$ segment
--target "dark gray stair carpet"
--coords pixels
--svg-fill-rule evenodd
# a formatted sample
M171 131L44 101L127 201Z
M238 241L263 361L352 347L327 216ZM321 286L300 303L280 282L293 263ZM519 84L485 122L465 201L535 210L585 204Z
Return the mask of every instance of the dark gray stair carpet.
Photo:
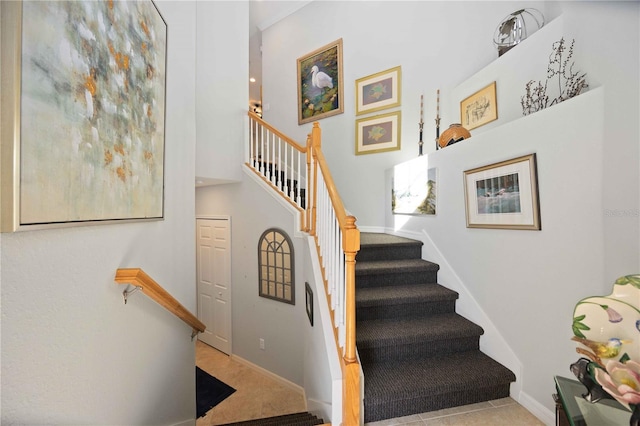
M513 373L479 351L469 351L437 357L432 357L416 360L369 364L364 371L365 377L365 422L370 422L485 401L510 396L508 383L515 380Z
M421 259L422 243L411 239L380 233L361 233L361 244L366 246L367 250L358 254L360 261L391 260L400 259ZM389 250L389 247L393 247L393 250Z
M357 285L362 288L367 287L414 284L423 283L435 283L437 280L437 273L439 269L439 265L422 259L415 259L363 261L356 256L355 273L359 280Z
M325 424L323 420L312 414L308 413L293 413L295 414L290 414L260 419L251 420L226 424L221 426L305 426L320 425Z
M357 345L362 364L368 364L374 362L395 361L422 358L479 349L479 337L484 333L483 329L472 322L455 313L448 313L435 316L397 320L393 321L383 319L377 320L359 321L357 331Z
M356 317L360 320L427 316L455 311L455 304L458 297L458 293L437 284L427 284L423 285L387 286L359 288L356 293Z
M509 395L510 382L515 380L513 373L479 351L479 340L484 331L481 327L455 313L455 304L459 294L437 283L438 265L421 259L422 242L385 234L361 233L361 249L356 258L356 296L357 346L365 378L364 387L365 422L370 422L505 397Z

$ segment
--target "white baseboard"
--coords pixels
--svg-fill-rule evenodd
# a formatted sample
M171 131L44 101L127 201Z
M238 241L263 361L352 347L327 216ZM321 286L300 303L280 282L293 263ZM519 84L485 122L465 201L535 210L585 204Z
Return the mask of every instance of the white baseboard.
M231 358L234 360L262 374L267 376L276 381L280 384L292 390L301 394L306 400L304 388L300 386L257 365L236 355L231 354Z
M552 426L556 424L555 419L555 415L556 414L524 392L520 392L519 396L515 398L519 404L525 408L546 425L548 426Z

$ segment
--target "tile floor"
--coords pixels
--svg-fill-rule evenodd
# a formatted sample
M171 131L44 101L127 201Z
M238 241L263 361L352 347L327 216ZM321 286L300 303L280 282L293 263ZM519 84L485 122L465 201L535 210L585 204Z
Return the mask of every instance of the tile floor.
M196 344L196 365L236 389L234 393L196 421L196 426L218 425L233 422L306 411L306 406L302 395L272 379L199 341ZM545 425L511 398L497 400L381 421L366 424L366 426L389 426L393 425L428 426L439 426L450 425L454 426L475 425L498 426L538 426Z

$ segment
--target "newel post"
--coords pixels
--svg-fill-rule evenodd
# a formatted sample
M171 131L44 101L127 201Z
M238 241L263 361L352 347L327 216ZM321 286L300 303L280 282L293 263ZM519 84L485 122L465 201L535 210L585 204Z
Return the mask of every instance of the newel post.
M311 172L312 158L313 153L312 148L311 134L308 134L306 141L306 161L307 173L306 173L308 184L308 190L307 201L305 211L305 231L311 235L315 235L311 228L314 226L311 220L312 219L311 214L312 209L316 201L312 198L315 193L315 182L312 178Z
M357 218L347 215L345 228L343 234L343 245L345 256L346 288L345 301L346 305L345 322L346 332L345 353L343 358L345 362L343 376L343 425L358 425L360 420L360 370L356 355L356 324L355 301L355 257L360 248L360 233L355 224Z
M355 331L355 262L355 257L360 248L360 232L355 225L356 219L354 216L347 216L345 229L343 235L344 239L343 244L345 255L346 283L346 292L345 296L346 304L346 314L345 318L346 332L346 344L344 360L348 363L356 362Z
M312 201L311 205L310 220L311 225L309 231L310 235L315 236L317 227L316 219L317 217L317 196L318 168L317 153L321 146L321 131L318 122L314 122L312 130L307 141L309 150L311 151L313 159L313 184L312 193L310 197Z

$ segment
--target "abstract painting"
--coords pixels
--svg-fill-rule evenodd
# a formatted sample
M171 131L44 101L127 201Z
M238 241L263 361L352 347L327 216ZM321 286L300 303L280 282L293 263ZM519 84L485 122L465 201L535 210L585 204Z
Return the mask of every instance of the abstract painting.
M79 224L86 222L139 219L159 219L163 218L165 95L167 25L151 0L137 1L31 1L22 3L21 21L16 24L21 31L21 85L19 119L20 127L19 140L14 143L19 152L19 225Z

